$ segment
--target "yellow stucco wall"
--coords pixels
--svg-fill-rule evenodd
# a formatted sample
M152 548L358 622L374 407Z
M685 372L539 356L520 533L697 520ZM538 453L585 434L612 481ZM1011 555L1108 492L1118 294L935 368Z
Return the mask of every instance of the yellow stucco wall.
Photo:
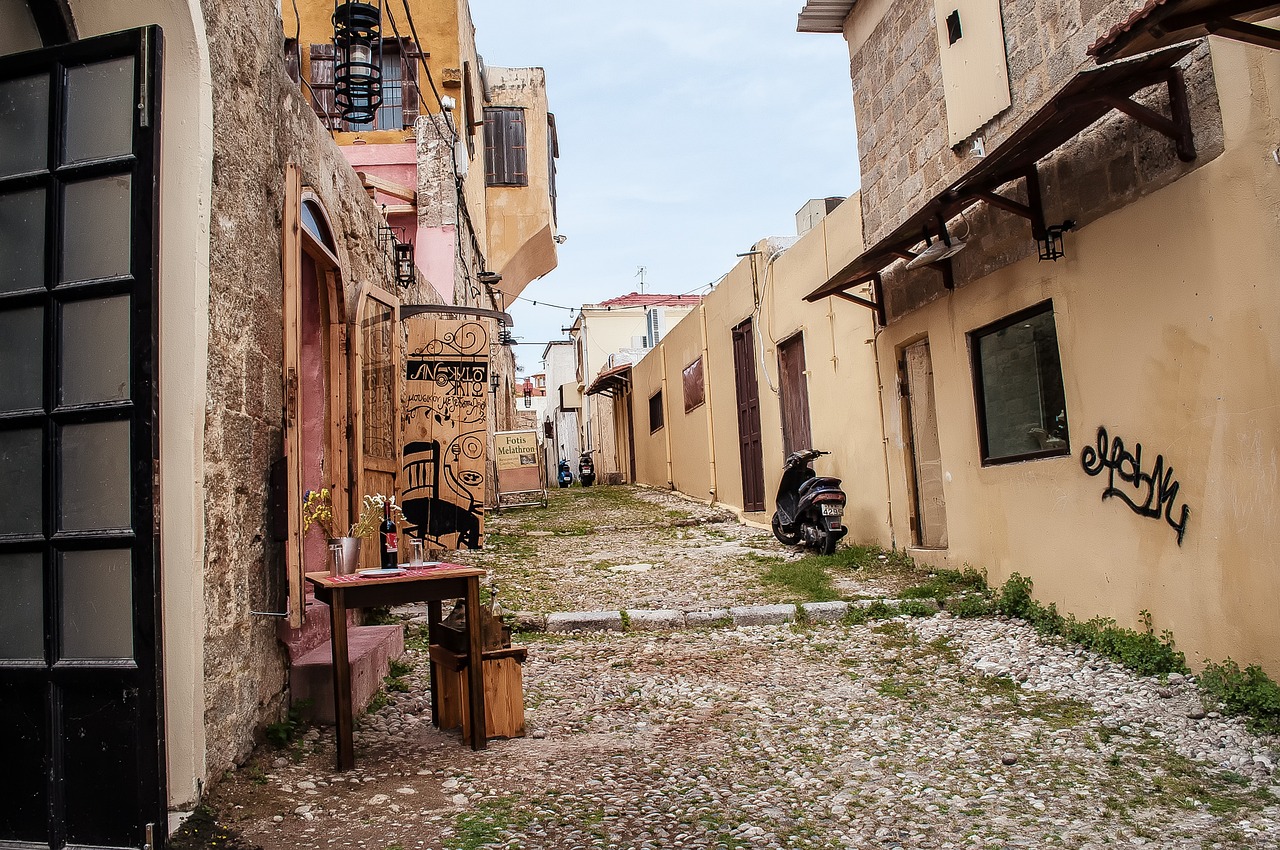
M895 385L894 358L904 344L927 335L932 353L950 549L930 554L931 560L986 568L995 584L1017 571L1034 578L1036 595L1084 618L1100 613L1133 627L1142 608L1151 612L1156 630L1170 628L1192 661L1230 657L1280 673L1280 522L1276 507L1280 465L1280 309L1276 293L1275 259L1280 255L1280 172L1272 153L1280 127L1280 54L1213 38L1212 50L1225 130L1226 153L1181 180L1068 236L1066 259L1055 264L1025 260L960 289L897 321L879 337L880 370L887 389ZM1070 429L1071 456L988 467L981 466L967 332L1049 298L1053 301ZM1184 542L1164 520L1141 517L1117 498L1103 499L1108 474L1091 477L1082 468L1081 451L1094 443L1100 425L1131 448L1142 443L1144 472L1162 455L1180 486L1176 504L1190 507ZM906 528L906 468L901 407L891 388L885 401L895 523Z
M706 336L705 380L709 398L705 405L685 415L680 381L682 369L701 354L703 314L693 313L667 334L660 347L666 351L670 418L672 474L677 490L707 501L714 486L718 502L740 509L744 506L732 329L749 316L754 318L758 346L754 356L759 387L766 511L755 518L768 521L783 461L780 400L771 388L778 385L777 344L800 332L804 334L811 426L815 446L833 454L817 461L818 472L842 477L849 499L846 518L852 541L890 544L885 467L877 395L871 311L847 302L808 304L801 298L862 251L860 207L856 196L841 204L804 237L769 261L779 244L764 240L756 246L754 286L751 257L740 262L704 301ZM662 353L656 350L633 368L639 481L666 487L665 440L647 434L648 398L660 386ZM754 292L761 297L757 315Z

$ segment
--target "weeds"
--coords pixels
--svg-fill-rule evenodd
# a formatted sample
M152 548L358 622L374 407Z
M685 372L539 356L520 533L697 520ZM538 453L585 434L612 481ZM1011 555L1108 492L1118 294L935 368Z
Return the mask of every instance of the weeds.
M761 578L764 583L785 589L793 599L787 601L832 601L840 598L834 587L831 574L825 564L831 559L818 556L807 556L794 561L783 561L779 559L756 558L757 562L769 565Z
M1258 665L1250 665L1242 670L1236 662L1229 658L1221 664L1213 663L1207 664L1199 678L1200 687L1208 695L1228 714L1248 716L1247 724L1252 731L1266 733L1280 733L1280 687Z
M287 711L284 719L274 723L268 724L265 730L265 737L276 749L283 749L292 744L305 724L303 718L312 705L312 699L301 699L293 702Z

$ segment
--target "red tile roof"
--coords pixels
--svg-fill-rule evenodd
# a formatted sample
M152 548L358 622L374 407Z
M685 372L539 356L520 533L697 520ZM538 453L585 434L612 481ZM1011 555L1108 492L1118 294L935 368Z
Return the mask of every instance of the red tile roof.
M640 293L633 292L626 295L620 296L601 302L594 306L603 307L668 306L692 306L701 302L703 296L697 295L675 295Z
M1087 54L1096 56L1101 48L1117 39L1121 35L1129 31L1147 18L1159 8L1167 4L1171 0L1149 0L1110 29L1087 49Z

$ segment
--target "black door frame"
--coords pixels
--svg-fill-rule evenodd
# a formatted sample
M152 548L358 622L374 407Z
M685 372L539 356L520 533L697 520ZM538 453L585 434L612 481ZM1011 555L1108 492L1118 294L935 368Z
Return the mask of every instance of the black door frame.
M40 307L44 310L44 407L0 414L0 430L41 429L43 531L0 535L0 554L41 553L44 579L44 659L39 661L0 662L0 714L22 716L40 740L17 743L33 756L40 750L48 784L42 792L31 782L46 810L48 846L60 847L67 843L162 848L168 831L162 672L159 510L158 263L161 32L152 26L0 58L0 80L46 74L50 82L47 168L0 179L0 193L36 189L45 192L44 279L39 287L0 295L0 309ZM132 659L77 660L59 658L60 554L123 548L131 553L133 652ZM62 530L59 515L61 430L64 426L106 422L128 422L130 527L83 531ZM66 405L59 402L60 317L63 305L80 300L129 295L129 393L125 400ZM68 182L125 174L130 177L130 273L60 284L64 202L61 188ZM61 151L67 67L129 57L135 60L131 154L64 165ZM67 796L83 792L68 778L67 761L75 749L71 729L133 731L127 758L119 741L102 734L102 752L114 746L130 777L94 775L108 806L130 804L116 832L94 835L98 813L68 805ZM71 36L60 0L30 3L43 38ZM0 835L0 842L41 848L21 821L13 821L25 835ZM93 714L110 714L122 719L115 727ZM22 713L39 705L43 721ZM23 769L12 762L5 769L17 774ZM5 730L19 738L21 730Z

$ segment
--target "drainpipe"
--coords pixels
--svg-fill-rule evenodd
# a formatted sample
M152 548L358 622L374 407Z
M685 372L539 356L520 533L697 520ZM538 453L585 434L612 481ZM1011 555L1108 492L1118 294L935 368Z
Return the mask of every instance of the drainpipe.
M711 372L709 359L708 330L705 306L699 305L701 323L702 345L702 356L704 380L704 402L706 410L707 436L709 456L710 504L715 505L718 501L718 483L716 461L715 432L714 426Z
M663 408L663 423L664 439L666 454L666 466L669 489L675 490L673 470L671 443L671 436L672 424L669 413L670 406L669 401L667 370L667 361L665 344L660 344L661 385Z
M873 339L866 341L872 346L877 382L877 397L879 409L879 419L882 436L882 446L888 516L888 524L891 540L891 549L896 550L896 539L893 516L887 431L885 421L884 388L878 352L878 338L884 327L877 327L873 333ZM874 319L872 324L877 324Z

